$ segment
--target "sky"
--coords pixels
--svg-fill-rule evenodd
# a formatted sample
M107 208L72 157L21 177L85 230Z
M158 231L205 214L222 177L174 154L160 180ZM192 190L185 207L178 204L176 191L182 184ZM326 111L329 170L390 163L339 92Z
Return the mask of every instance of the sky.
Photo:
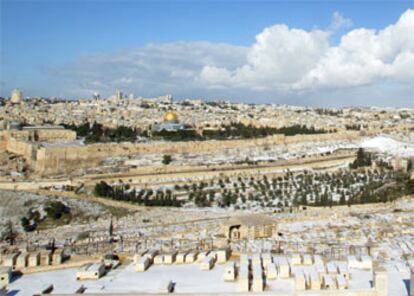
M408 1L215 1L118 1L0 0L0 96L8 97L12 88L21 88L26 96L38 96L72 98L91 98L95 91L103 97L111 96L118 89L135 96L150 97L171 94L178 99L192 98L221 99L244 102L320 106L381 106L414 107L414 1Z

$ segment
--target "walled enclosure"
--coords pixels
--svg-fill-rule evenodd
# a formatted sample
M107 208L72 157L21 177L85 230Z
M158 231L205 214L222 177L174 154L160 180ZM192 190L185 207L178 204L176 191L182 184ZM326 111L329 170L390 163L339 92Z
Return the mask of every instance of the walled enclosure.
M257 147L271 145L282 145L303 142L312 142L334 140L351 140L356 139L361 136L359 132L351 131L327 134L305 135L286 136L282 135L277 135L256 139L212 141L163 142L145 143L117 143L95 144L81 146L72 144L43 145L42 142L47 142L72 141L76 139L76 135L73 131L65 130L38 130L34 131L0 131L1 147L9 152L23 156L28 163L32 166L37 173L49 175L50 174L67 173L80 168L89 168L98 164L109 157L136 155L142 155L156 153L164 154L209 152L242 147Z

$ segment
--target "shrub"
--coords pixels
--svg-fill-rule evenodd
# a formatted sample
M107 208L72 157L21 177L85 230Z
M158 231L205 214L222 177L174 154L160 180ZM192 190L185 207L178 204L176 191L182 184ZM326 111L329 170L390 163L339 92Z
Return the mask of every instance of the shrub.
M163 158L162 163L165 165L169 165L167 164L171 163L172 159L171 155L164 155Z
M70 213L70 208L65 205L65 204L59 201L54 201L50 202L46 205L45 210L48 216L49 217L55 220L57 220L61 218L63 214L67 214Z

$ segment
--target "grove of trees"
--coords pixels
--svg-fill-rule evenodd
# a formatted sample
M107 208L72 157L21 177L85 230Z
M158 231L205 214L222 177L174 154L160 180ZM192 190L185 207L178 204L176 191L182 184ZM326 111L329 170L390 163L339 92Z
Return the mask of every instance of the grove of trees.
M150 133L146 130L142 131L138 129L122 126L115 128L104 127L103 124L86 122L80 125L68 124L64 125L65 128L76 131L78 136L85 138L85 143L108 142L120 142L122 141L135 142L138 137L151 138L172 141L193 141L212 140L241 139L260 138L277 134L282 134L287 136L291 136L299 134L321 134L335 131L331 130L317 129L313 127L308 127L304 125L294 125L287 127L278 128L270 127L256 127L252 125L247 125L240 123L232 123L228 125L223 125L220 129L214 130L204 130L201 135L193 129L187 129L175 131L169 131L163 130Z
M141 130L129 128L131 127L120 126L116 128L111 128L105 127L101 124L95 122L91 124L88 121L82 124L77 126L72 124L64 125L65 128L70 129L75 131L79 137L85 137L85 143L108 142L123 142L121 141L135 142L138 136L147 136L146 132L139 131Z
M357 168L371 166L372 162L372 157L371 153L367 152L362 148L359 148L357 152L357 157L354 162L350 164L350 168L352 169L356 169Z
M169 190L165 191L154 191L150 189L148 190L143 189L137 192L135 189L130 189L129 185L115 185L111 186L104 181L101 181L95 185L94 192L96 196L122 201L148 206L164 206L179 207L182 205L182 201L178 200L172 193L173 192Z

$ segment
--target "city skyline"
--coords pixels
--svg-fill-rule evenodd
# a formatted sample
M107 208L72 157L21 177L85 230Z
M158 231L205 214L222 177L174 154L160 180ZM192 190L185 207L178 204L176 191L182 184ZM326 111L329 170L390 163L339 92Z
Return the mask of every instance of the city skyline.
M259 3L230 1L224 2L179 1L174 3L124 2L23 2L2 1L1 66L1 96L9 96L11 89L20 88L28 95L73 98L89 98L97 91L103 98L113 94L116 89L139 96L154 97L170 92L177 98L229 99L235 101L299 105L338 106L381 106L414 107L413 77L410 70L414 62L414 12L411 1L389 2L263 2Z

